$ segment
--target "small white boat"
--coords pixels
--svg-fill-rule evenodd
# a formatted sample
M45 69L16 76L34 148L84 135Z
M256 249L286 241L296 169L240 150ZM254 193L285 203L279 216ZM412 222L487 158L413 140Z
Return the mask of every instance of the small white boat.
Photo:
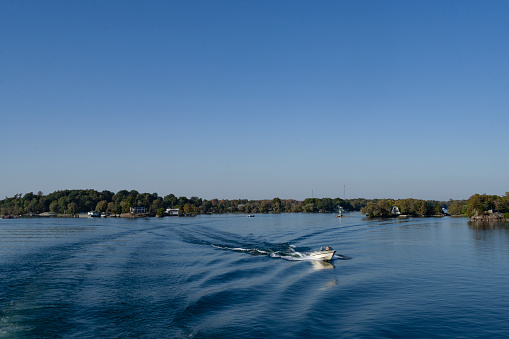
M329 261L331 260L336 251L331 249L329 250L324 250L313 252L310 255L312 258L320 260Z
M248 213L247 217L255 217L255 215L249 214Z
M100 214L96 211L90 211L89 213L88 211L88 216L92 218L95 217L100 217Z

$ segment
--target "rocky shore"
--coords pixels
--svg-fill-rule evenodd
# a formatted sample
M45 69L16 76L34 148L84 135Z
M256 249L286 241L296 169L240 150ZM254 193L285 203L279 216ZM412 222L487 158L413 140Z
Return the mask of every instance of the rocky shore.
M493 222L505 222L509 221L509 218L505 218L507 217L502 213L498 212L489 211L482 215L481 215L476 211L475 215L474 215L469 219L472 221Z

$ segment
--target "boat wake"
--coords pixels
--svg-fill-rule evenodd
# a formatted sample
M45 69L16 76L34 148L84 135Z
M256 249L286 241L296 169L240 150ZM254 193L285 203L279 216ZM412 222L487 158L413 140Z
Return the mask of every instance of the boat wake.
M251 235L243 237L235 234L223 231L219 231L212 228L202 227L191 232L181 233L181 237L186 241L194 244L207 245L220 250L245 253L256 256L268 256L274 258L278 258L291 261L315 261L320 260L310 254L315 251L308 247L297 247L288 243L270 243L260 237ZM342 259L342 257L336 253L332 259Z
M287 260L301 260L312 259L306 253L302 253L295 250L293 246L285 243L279 244L273 244L268 248L260 249L262 248L252 248L232 247L215 245L211 245L212 247L223 250L228 250L232 251L248 253L252 255L264 255L275 258L281 258Z
M225 246L213 245L211 244L212 247L222 250L226 250L246 253L257 256L258 255L265 255L274 258L278 258L291 261L322 261L322 259L317 258L311 255L312 251L297 251L293 245L283 244L278 244L274 247L286 247L279 250L274 251L273 249L263 250L265 249L251 248L231 247ZM348 258L335 254L331 259L348 259Z

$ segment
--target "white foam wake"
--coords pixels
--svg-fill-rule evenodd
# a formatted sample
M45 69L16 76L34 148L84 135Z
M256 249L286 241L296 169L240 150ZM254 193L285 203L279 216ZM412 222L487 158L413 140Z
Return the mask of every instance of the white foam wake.
M270 251L253 248L231 247L227 246L213 245L211 244L212 247L223 250L228 250L232 251L248 253L254 255L267 255L273 258L280 258L285 260L294 261L320 261L322 260L310 255L310 252L298 252L294 250L295 246L289 244L289 248L285 251ZM332 258L338 258L336 255Z

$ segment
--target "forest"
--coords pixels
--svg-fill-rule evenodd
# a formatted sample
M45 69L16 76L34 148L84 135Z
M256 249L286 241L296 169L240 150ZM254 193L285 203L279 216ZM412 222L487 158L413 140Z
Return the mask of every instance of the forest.
M373 218L382 218L396 216L392 213L392 206L396 206L402 215L417 216L440 216L445 214L442 208L447 209L447 214L455 216L464 216L471 217L477 213L477 215L483 215L494 212L503 213L505 218L509 220L509 191L503 196L480 194L474 194L467 200L449 200L448 202L432 201L428 201L416 199L402 199L398 200L388 199L373 200L368 202L360 211L367 216Z
M445 215L443 208L451 207L450 206L453 202L446 203L438 201L429 201L417 199L413 199L401 199L400 200L386 199L374 200L367 203L368 204L359 210L368 217L371 218L381 218L394 217L399 215L416 216L438 216ZM394 206L398 208L395 213L393 209Z
M147 215L163 215L166 209L179 209L179 215L235 213L326 213L338 212L338 205L345 211L359 211L369 217L390 217L392 206L397 206L401 214L412 216L430 216L443 214L442 208L446 208L450 215L472 216L476 213L481 214L493 211L504 213L509 217L509 192L502 196L482 194L475 194L467 200L431 201L416 199L374 199L308 198L302 201L291 199L281 199L277 197L270 200L226 199L215 199L207 200L193 196L189 198L184 196L178 197L172 194L163 197L155 193L140 193L135 190L121 190L116 193L106 190L100 192L92 189L81 189L79 190L61 190L45 195L41 192L35 193L17 194L13 197L7 197L0 201L0 215L26 216L49 212L59 215L74 215L91 211L96 211L100 213L124 214L129 213L131 207L138 206L146 207Z
M296 213L301 212L305 213L334 212L339 204L345 210L358 211L369 202L365 199L355 199L345 200L338 198L309 198L302 201L291 199L284 200L277 197L271 200L225 199L214 199L208 200L195 197L178 197L172 194L162 197L155 193L140 193L135 190L122 190L116 193L106 190L101 192L91 189L86 190L61 190L45 195L41 192L36 193L18 194L0 201L0 215L36 215L46 212L51 212L62 215L72 215L94 211L101 213L106 212L114 214L120 214L129 213L131 207L138 206L145 207L148 215L163 215L166 208L179 209L179 215L235 213L283 213L287 212Z

